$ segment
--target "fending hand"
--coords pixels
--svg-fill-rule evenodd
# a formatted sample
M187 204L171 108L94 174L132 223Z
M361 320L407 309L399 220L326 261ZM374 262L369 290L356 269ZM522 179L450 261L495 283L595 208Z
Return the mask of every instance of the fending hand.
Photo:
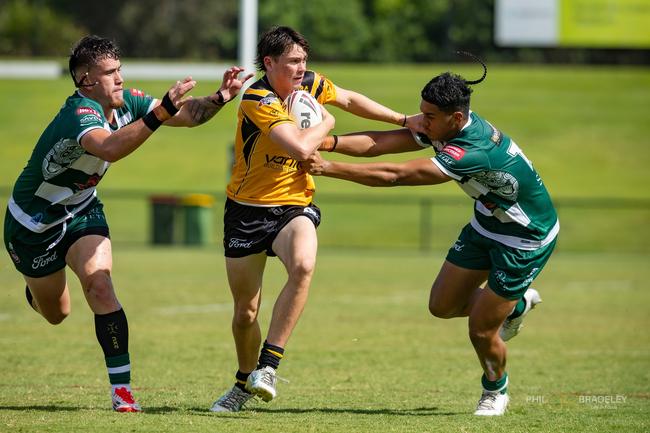
M223 96L223 103L228 102L234 98L239 92L247 80L254 76L254 72L249 74L240 79L238 76L245 69L237 66L232 66L224 72L221 86L219 90Z
M324 172L328 161L324 160L318 151L315 151L310 157L305 160L301 162L303 167L305 171L312 175L322 175Z

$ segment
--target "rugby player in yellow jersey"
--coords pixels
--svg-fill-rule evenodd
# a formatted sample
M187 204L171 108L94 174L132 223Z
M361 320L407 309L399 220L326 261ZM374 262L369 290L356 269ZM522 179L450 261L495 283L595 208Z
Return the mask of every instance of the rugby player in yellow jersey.
M323 121L318 126L299 130L282 104L289 94L298 89L308 91L322 104L331 104L358 116L408 127L415 120L392 110L358 93L338 87L318 73L308 70L306 64L310 46L301 34L288 27L274 27L261 36L257 49L257 68L265 74L245 91L239 108L233 171L227 190L224 221L224 244L228 279L234 302L233 332L238 362L235 385L213 403L211 410L215 412L237 412L254 394L269 402L276 396L276 372L288 340L304 308L315 266L317 247L316 227L320 224L320 209L311 202L315 187L312 177L302 168L302 162L316 150L335 123L333 116L323 109ZM261 300L262 278L268 256L277 256L286 268L288 278L275 303L267 335L263 345L260 327L257 318Z

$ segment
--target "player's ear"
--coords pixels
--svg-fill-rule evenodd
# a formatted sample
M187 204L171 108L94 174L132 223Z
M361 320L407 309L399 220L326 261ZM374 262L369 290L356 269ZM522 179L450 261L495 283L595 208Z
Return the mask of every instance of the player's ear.
M268 71L270 68L272 64L272 58L269 56L265 56L263 59L264 66L266 71Z
M465 116L462 111L457 111L453 113L453 115L454 123L459 126L462 126L466 121Z

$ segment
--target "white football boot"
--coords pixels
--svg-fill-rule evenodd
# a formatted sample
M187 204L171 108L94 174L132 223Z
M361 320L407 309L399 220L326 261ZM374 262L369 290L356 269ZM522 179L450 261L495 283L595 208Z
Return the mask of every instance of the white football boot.
M506 411L509 400L508 393L502 393L499 391L490 391L484 390L473 415L482 416L502 416Z
M514 337L519 333L523 326L523 319L536 305L542 302L542 300L537 290L529 287L524 294L524 298L526 302L526 306L524 312L518 317L511 319L506 319L499 331L500 336L503 341L507 341Z
M263 401L268 402L277 396L276 385L277 378L275 369L269 366L264 367L253 371L248 377L246 385L246 389L253 394L261 398Z
M141 412L141 408L134 399L130 387L127 385L119 385L121 386L112 387L112 402L113 410L117 412Z
M246 392L235 386L234 386L212 404L214 405L209 410L213 412L237 412L241 410L248 401L254 397L253 394Z

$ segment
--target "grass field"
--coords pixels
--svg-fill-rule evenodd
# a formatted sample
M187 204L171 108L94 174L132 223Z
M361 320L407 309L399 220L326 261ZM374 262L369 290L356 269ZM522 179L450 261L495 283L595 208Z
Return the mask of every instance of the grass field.
M427 313L428 290L447 249L472 212L457 186L373 189L330 179L318 179L317 201L323 210L318 268L307 309L293 336L280 372L290 383L280 383L280 398L236 415L217 416L206 411L214 399L231 383L236 364L230 328L231 299L226 285L221 248L221 202L214 208L215 245L204 248L148 248L148 193L173 191L220 192L225 188L229 159L227 148L233 139L235 106L229 106L208 124L191 130L163 128L137 152L112 166L100 187L114 239L114 276L118 294L129 316L134 385L145 413L125 417L110 412L105 367L93 333L92 316L83 302L78 284L72 280L73 314L60 327L49 326L25 305L22 281L5 254L0 254L0 343L0 432L249 432L253 431L310 432L563 432L567 431L632 432L650 431L650 319L648 315L650 270L649 192L650 132L650 69L644 68L600 67L592 68L491 65L487 81L474 89L473 108L516 140L537 167L559 207L562 229L557 251L537 282L545 302L527 318L525 331L508 345L512 403L509 415L500 419L476 419L470 415L480 394L480 370L467 336L465 320L437 320ZM0 93L12 98L0 107L0 191L7 191L25 163L39 135L71 90L68 80L49 81L0 81ZM468 65L368 66L315 65L341 86L358 90L400 111L417 112L420 88L436 73L450 69L472 78L477 68ZM276 260L269 261L261 322L266 327L273 299L284 275ZM431 251L418 253L421 198L433 200ZM384 127L332 109L337 118L336 133ZM170 82L136 82L127 84L161 96ZM630 199L635 205L625 208L609 207L609 198ZM218 84L205 82L193 94L201 95L214 90ZM394 161L422 154L385 157ZM591 200L592 206L582 206L575 198Z
M499 419L478 419L470 415L480 394L480 370L467 336L465 319L443 320L430 317L426 309L428 289L443 257L438 254L364 252L322 249L308 306L293 336L279 372L291 382L279 384L279 397L269 404L259 402L243 413L220 416L207 412L209 405L232 381L235 368L234 350L229 328L231 304L220 251L213 249L157 249L124 247L115 252L115 283L129 317L134 386L145 413L118 415L110 410L103 359L95 341L91 316L76 283L73 287L73 313L62 325L52 328L27 307L22 294L20 277L9 271L9 260L0 255L2 295L0 315L0 364L4 372L0 385L0 432L202 432L206 431L235 432L269 431L296 432L642 432L650 429L650 349L647 282L650 278L647 256L557 253L537 282L545 302L529 316L523 333L509 343L511 408L508 415ZM284 278L277 261L272 261L266 274L261 326L267 326L271 302Z

